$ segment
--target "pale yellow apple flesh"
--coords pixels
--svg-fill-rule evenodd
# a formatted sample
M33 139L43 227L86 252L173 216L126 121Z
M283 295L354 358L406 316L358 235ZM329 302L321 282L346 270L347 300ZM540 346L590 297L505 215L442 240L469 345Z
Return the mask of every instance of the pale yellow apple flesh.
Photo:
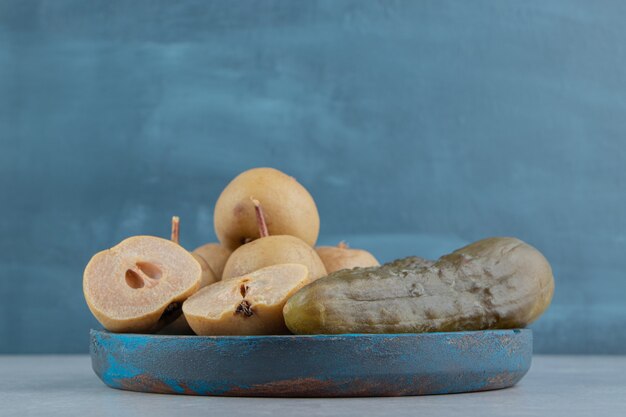
M185 301L183 305L183 313L192 330L199 335L245 335L284 334L288 333L283 317L282 310L288 298L305 285L308 281L308 269L300 264L280 264L271 266L234 278L218 282L202 289Z
M177 244L165 239L149 236L136 236L127 239L110 249L100 252L93 256L85 269L83 277L83 290L86 301L91 311L99 322L108 330L115 332L133 332L144 333L156 330L163 315L171 313L186 299L199 288L202 270L200 265L189 252Z

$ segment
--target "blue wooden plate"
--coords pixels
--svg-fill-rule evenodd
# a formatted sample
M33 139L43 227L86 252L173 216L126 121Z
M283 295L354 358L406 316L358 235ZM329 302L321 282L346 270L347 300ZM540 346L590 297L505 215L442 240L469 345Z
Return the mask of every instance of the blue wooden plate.
M410 334L362 334L295 336L180 336L121 334L92 330L90 348L93 369L105 384L114 388L144 392L199 395L297 397L395 396L455 393L499 389L512 386L524 376L530 367L532 352L532 331L527 329L463 332Z

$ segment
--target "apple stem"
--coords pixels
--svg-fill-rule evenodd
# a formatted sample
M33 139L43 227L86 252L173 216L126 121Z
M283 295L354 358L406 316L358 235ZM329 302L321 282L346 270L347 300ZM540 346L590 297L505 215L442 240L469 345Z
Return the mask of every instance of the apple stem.
M338 248L343 249L348 249L349 247L349 245L344 241L340 241L338 245L337 246Z
M255 206L255 210L258 228L259 228L259 234L261 238L269 236L269 234L262 207L260 202L252 197L249 197Z
M177 215L172 217L171 228L171 239L174 243L179 244L179 233L180 219Z

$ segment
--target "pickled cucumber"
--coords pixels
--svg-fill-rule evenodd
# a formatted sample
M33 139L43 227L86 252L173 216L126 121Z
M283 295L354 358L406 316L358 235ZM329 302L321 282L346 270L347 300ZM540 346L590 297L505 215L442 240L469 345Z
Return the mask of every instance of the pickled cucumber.
M433 261L415 257L401 259L381 266L337 271L303 288L288 300L283 311L286 325L294 334L391 333L411 333L515 328L524 327L538 318L549 306L554 290L554 282L551 267L543 255L533 247L515 238L494 237L478 241Z

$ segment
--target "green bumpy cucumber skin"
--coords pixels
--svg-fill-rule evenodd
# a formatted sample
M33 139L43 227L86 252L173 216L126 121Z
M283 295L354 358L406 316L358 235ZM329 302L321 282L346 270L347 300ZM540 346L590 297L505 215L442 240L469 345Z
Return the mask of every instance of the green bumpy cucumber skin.
M495 237L478 241L444 256L433 262L415 257L404 258L381 266L338 271L318 280L303 288L288 300L283 311L287 327L295 334L397 333L413 333L518 328L526 326L535 320L549 307L554 291L554 281L550 264L538 250L515 238Z

